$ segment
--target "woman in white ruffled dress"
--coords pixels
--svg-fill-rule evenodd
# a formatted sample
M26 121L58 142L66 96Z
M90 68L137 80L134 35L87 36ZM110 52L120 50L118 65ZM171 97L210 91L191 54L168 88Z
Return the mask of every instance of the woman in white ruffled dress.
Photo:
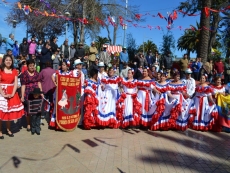
M171 111L175 111L174 110L178 104L178 99L175 99L169 91L169 87L168 83L166 79L168 76L168 74L162 72L161 74L161 78L159 82L158 83L157 81L155 86L158 91L162 93L160 94L156 93L156 99L158 100L156 103L157 108L152 118L152 121L151 130L155 130L159 129L163 130L167 130L171 127L170 122L170 117ZM171 101L169 101L169 98L171 98Z
M119 82L120 84L121 79L120 77L114 76L114 72L113 68L109 68L108 73L108 77L105 76L101 81L102 92L99 96L99 114L96 121L97 121L98 125L104 127L118 128L119 127L119 123L116 117L116 103L119 97L118 86Z
M121 127L124 128L128 127L129 126L135 126L139 125L141 110L142 105L141 104L138 100L137 97L137 87L138 81L135 79L133 77L134 70L129 68L127 78L123 78L121 82L121 93L120 97L117 102L117 110L116 114L117 118L120 122Z
M211 130L216 118L217 118L218 114L215 102L214 101L212 98L213 89L205 83L208 76L204 75L202 75L200 80L200 84L196 86L196 94L194 98L194 101L196 109L196 114L195 118L191 127L192 129L197 130L206 131Z
M142 80L139 80L138 83L138 94L137 92L139 102L142 104L140 121L140 125L144 126L145 127L150 127L152 118L153 115L156 110L156 103L157 101L153 93L153 92L157 93L161 93L155 88L155 83L148 75L148 70L149 69L145 68L143 70L143 76Z

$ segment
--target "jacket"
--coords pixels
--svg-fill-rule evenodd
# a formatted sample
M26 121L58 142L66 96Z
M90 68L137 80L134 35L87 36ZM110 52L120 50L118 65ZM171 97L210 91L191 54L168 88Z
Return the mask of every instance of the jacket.
M58 48L58 45L56 43L52 42L50 44L53 55Z
M89 60L91 61L95 61L96 57L96 54L98 54L98 51L96 47L92 47L92 45L89 50L90 55L89 56Z
M166 70L167 69L171 69L173 61L172 62L172 57L170 56L164 56L163 60L163 64Z
M16 58L19 54L19 45L15 44L14 43L12 52L14 57Z
M37 45L35 42L30 42L29 45L29 54L35 54L36 53L36 49Z
M19 47L19 53L22 55L27 55L29 51L29 47L28 43L24 44L25 43L21 43Z
M13 48L13 46L15 42L10 38L9 37L6 41L6 49L9 50L7 49L12 50Z
M52 64L52 60L51 57L52 53L51 50L47 49L44 45L41 52L42 55L40 59L41 64L42 63L51 62Z
M70 54L70 46L67 45L68 49L67 47L68 51L66 53L65 49L65 45L61 45L60 49L62 54L64 55L64 58L70 60L71 59Z
M81 48L83 49L78 49L80 48L76 49L74 56L74 57L78 59L80 56L81 58L81 59L85 57L85 49Z
M108 66L111 60L110 55L105 51L101 51L99 55L99 61L104 63L104 64Z

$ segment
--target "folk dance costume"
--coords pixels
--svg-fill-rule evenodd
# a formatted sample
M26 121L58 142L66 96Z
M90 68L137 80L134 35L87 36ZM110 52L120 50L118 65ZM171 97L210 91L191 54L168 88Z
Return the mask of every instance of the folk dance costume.
M59 129L56 122L56 95L57 89L55 89L55 92L53 94L53 107L51 115L51 120L49 125L51 126L49 127L52 127L56 129ZM57 74L61 76L71 76L72 74L72 72L71 71L63 72L62 70L58 70L57 72L53 74L53 75L55 79Z
M138 94L137 92L139 102L142 104L141 113L140 121L140 125L147 127L151 125L152 116L156 110L156 101L155 97L152 92L153 89L155 84L152 80L139 80L138 83Z
M99 83L97 83L89 79L88 78L85 82L84 99L84 116L83 123L84 129L90 130L90 129L96 125L96 117L97 117L99 113L98 108L99 102L97 94L98 90Z
M212 129L212 125L214 124L214 120L216 119L218 115L216 106L215 104L211 105L209 104L208 97L212 95L213 89L209 86L202 87L200 85L196 87L196 94L194 98L194 101L196 109L196 114L195 119L191 127L192 129L197 130L207 131L211 129Z
M0 120L3 121L8 121L20 119L23 116L24 112L24 108L23 104L22 104L17 92L16 92L14 96L11 98L7 98L7 99L0 95ZM5 73L4 71L0 71L0 85L2 89L2 91L6 94L12 94L14 87L14 82L18 82L19 81L15 81L15 76L17 76L18 75L16 70L14 69L13 68L12 73Z
M217 104L217 100L216 98L219 93L226 93L226 89L223 85L218 87L218 86L211 85L210 87L213 89L213 93L212 94L214 102ZM215 122L212 128L212 131L219 132L223 131L222 130L222 126L221 123L220 118L216 118L215 121Z
M175 128L175 129L184 131L185 130L189 127L189 124L193 122L194 118L193 114L195 114L195 110L196 111L194 106L191 106L189 100L186 100L183 95L182 92L186 92L187 94L187 89L185 84L177 84L169 83L169 88L170 92L174 97L174 98L178 99L179 103L171 112L170 123L171 121L171 128ZM168 99L171 101L172 101L172 99Z
M104 90L100 96L99 94L99 114L96 120L99 126L104 126L104 127L108 126L114 128L118 128L119 126L118 119L117 121L116 114L116 103L119 97L118 86L118 84L121 80L121 78L116 76L112 77L106 77L100 81L102 86L103 84Z
M168 84L162 85L158 83L156 83L156 89L162 93L160 95L156 93L156 97L158 101L156 102L157 108L152 118L152 124L150 129L153 130L159 130L157 129L165 130L169 130L171 127L171 122L172 124L170 117L171 112L175 113L176 106L178 105L178 99L171 99L171 101L169 101L168 90L169 92L169 86Z
M121 87L122 87L124 92L121 94L119 99L118 99L116 108L117 110L116 114L117 118L120 122L122 128L125 128L129 126L134 126L139 125L140 120L141 108L142 106L140 102L138 101L137 96L137 85L138 81L135 79L132 81L128 81L127 79L123 78L121 82Z

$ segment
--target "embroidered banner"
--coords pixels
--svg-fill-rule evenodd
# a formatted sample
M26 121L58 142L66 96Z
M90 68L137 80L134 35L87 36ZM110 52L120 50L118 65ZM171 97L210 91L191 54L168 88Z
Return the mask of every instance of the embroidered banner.
M76 77L66 76L62 76L57 74L57 81L58 81L56 93L56 121L60 129L64 130L65 131L73 131L76 127L78 124L81 117L80 105L81 93L81 76Z

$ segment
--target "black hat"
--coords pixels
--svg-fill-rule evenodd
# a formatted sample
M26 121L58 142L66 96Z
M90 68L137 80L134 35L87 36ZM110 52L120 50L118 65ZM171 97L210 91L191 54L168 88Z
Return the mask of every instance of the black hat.
M41 88L34 88L34 90L30 93L33 94L43 94L43 92L39 89Z

